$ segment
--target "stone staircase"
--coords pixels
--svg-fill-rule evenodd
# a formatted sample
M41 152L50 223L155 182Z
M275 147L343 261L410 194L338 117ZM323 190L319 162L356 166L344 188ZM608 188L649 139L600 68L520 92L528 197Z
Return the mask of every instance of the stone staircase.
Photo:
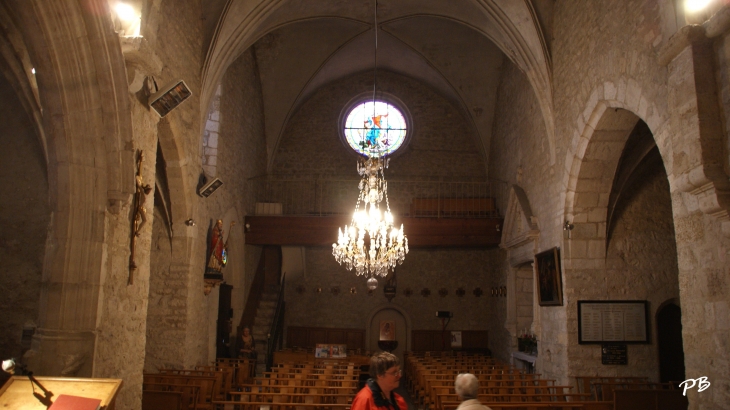
M261 376L266 369L266 359L268 335L273 321L278 300L279 291L280 286L269 286L261 296L252 328L252 334L255 340L255 346L257 354L256 376Z

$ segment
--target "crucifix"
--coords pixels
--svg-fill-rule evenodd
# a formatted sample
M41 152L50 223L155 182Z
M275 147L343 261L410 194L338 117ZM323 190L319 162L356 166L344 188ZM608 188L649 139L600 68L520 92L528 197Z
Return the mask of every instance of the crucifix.
M140 235L141 229L146 223L147 219L145 204L147 194L151 192L152 188L149 184L145 184L142 175L142 163L144 159L143 151L139 150L137 158L137 171L135 179L136 190L134 200L134 215L132 223L131 252L129 262L129 277L128 284L133 284L134 276L134 272L137 267L134 260L136 241Z

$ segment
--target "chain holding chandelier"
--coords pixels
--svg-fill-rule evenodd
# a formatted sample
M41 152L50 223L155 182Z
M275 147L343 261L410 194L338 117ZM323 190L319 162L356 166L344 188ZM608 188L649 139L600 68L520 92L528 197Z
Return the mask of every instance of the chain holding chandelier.
M344 264L348 270L355 269L358 276L363 275L368 276L367 287L373 291L378 285L377 276L385 277L397 265L402 263L408 251L408 240L404 234L402 225L398 228L394 226L393 216L390 210L384 171L390 161L385 156L392 151L394 143L400 144L405 133L405 127L395 130L388 119L398 115L403 120L397 111L378 112L379 105L376 100L378 31L377 16L377 0L375 0L375 8L374 31L375 35L372 115L355 117L361 126L350 131L357 133L359 141L355 142L356 150L365 155L367 159L358 161L357 169L361 179L359 185L360 191L351 223L343 229L339 229L338 242L333 244L333 254L339 264ZM347 124L351 124L353 110L348 117ZM385 210L380 209L384 199Z
M338 242L333 244L333 254L339 264L344 264L349 271L355 268L357 275L364 275L368 277L368 288L373 289L378 286L376 276L384 277L388 275L389 270L402 263L408 251L408 241L403 231L403 224L398 228L394 226L393 216L390 210L387 192L387 183L384 177L384 169L388 167L389 160L381 157L371 157L366 160L359 162L357 168L361 178L359 185L360 191L351 223L343 229L338 229ZM385 208L383 213L380 206L385 200Z

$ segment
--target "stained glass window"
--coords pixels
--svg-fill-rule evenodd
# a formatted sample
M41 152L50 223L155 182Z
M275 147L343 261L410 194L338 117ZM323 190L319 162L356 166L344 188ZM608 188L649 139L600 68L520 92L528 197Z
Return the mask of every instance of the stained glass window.
M355 106L349 113L346 118L344 132L345 137L349 145L359 153L371 157L379 157L393 153L403 144L406 134L406 122L404 116L395 106L383 101L368 101Z

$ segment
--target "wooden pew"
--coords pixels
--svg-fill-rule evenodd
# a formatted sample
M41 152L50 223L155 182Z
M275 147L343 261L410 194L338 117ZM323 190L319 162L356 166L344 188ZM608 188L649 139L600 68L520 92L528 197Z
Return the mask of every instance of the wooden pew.
M234 371L232 381L233 386L247 382L255 376L255 360L251 359L246 359L240 358L236 359L228 358L217 358L216 364L222 368L225 367L232 368Z
M688 407L688 399L683 395L681 390L638 389L628 389L624 390L614 390L614 408L617 410L686 410Z
M540 410L544 409L559 410L564 410L585 409L583 402L524 402L520 403L484 403L493 410ZM444 403L444 410L454 410L459 406L460 402L458 401Z
M142 410L185 410L191 408L187 405L183 408L183 402L182 393L177 391L157 391L143 390L142 401Z
M613 400L615 391L622 390L659 390L664 389L668 390L672 387L668 384L635 382L628 383L616 382L603 382L599 383L594 383L596 394L599 400L609 401Z
M236 392L231 394L231 398L226 401L233 402L260 402L283 403L309 403L332 404L343 404L350 403L354 395L350 392L327 393L317 392L259 392Z
M510 394L478 394L478 400L488 405L493 403L512 402L566 402L585 401L589 396L588 394L578 393L556 394L545 393L533 394L514 393ZM446 394L439 394L437 399L435 408L443 408L443 403L458 401L459 398L455 392Z
M148 399L155 402L162 396L155 393L173 393L180 396L180 406L182 410L189 409L194 409L198 408L198 404L200 392L200 386L185 384L157 383L143 382L143 408L145 408L144 401L144 397L146 393L150 393L150 398ZM160 408L152 406L152 404L148 404L149 408L153 409Z
M346 386L309 386L293 383L289 384L269 385L252 384L242 385L240 391L230 391L227 395L232 396L261 392L294 393L300 392L303 393L311 393L315 394L320 393L340 393L350 394L354 396L357 392L357 388Z
M200 387L195 409L208 409L212 408L212 401L215 399L214 394L217 388L215 376L184 375L178 374L149 374L145 373L143 376L143 383L172 385L192 385Z
M215 410L307 410L311 409L332 410L345 410L350 409L351 404L332 404L310 403L282 403L260 402L249 402L217 401L215 403Z
M596 383L648 383L649 381L647 377L622 377L614 376L616 377L608 376L575 376L578 393L588 393L592 394L592 400L599 400L601 394L596 389ZM608 400L612 400L612 396L607 399Z

